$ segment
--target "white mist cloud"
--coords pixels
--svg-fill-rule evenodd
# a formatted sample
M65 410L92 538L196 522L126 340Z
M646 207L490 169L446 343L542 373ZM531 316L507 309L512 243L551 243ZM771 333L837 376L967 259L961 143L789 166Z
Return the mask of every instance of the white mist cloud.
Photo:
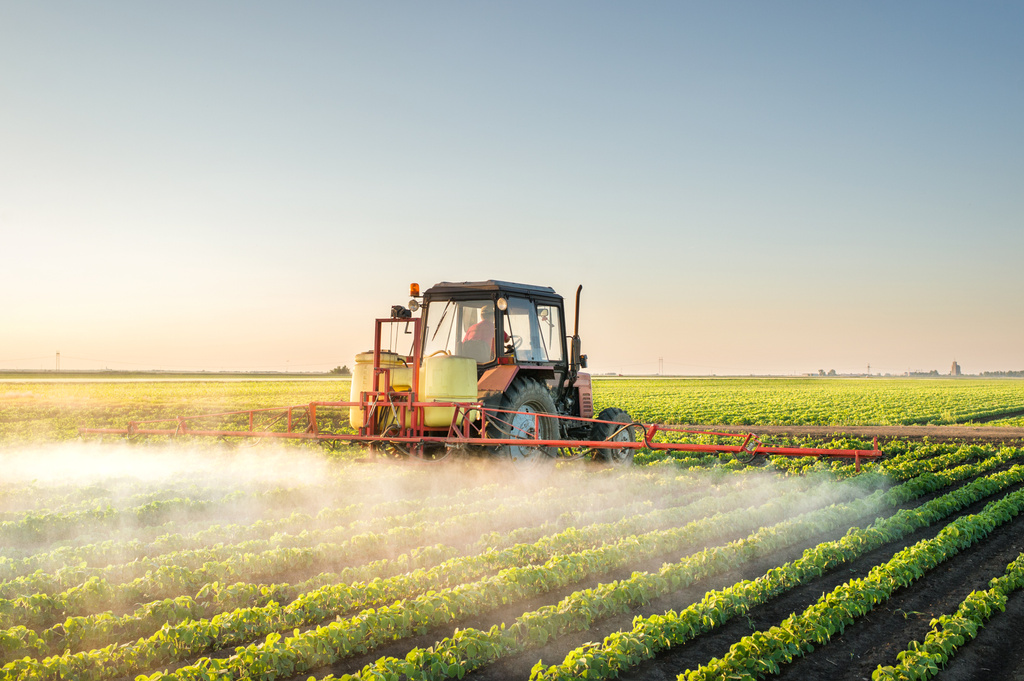
M260 448L215 449L174 446L155 446L93 442L67 442L0 450L0 468L5 483L34 483L38 485L87 485L112 479L134 479L150 483L170 481L238 487L253 484L269 484L277 486L290 486L322 483L327 476L328 461L316 452L302 449Z

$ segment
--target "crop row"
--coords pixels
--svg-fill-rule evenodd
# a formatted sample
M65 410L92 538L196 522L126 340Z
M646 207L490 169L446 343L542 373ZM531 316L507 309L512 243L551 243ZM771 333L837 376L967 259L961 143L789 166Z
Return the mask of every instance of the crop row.
M98 507L127 508L143 506L155 502L172 500L176 497L186 497L193 500L216 501L232 492L221 487L202 487L192 484L186 491L163 487L141 491L130 490L126 491L120 490L115 494L112 490L98 486L83 488L61 495L48 495L35 498L29 509L22 506L26 500L19 498L17 508L9 508L0 512L0 523L19 522L28 517L56 513L69 514L75 512L88 512ZM11 492L24 491L24 485L5 485Z
M155 603L152 608L147 609L146 615L154 615L153 610L157 611L156 616L158 618L166 613L171 613L172 617L175 613L180 616L184 614L181 599L176 599L173 601L166 601ZM217 583L212 585L207 585L203 590L208 596L215 594L219 586ZM268 590L264 588L259 588L263 595L272 597L279 594L272 589ZM66 636L70 639L74 640L76 627L72 626L70 632L60 632ZM111 624L111 618L100 618L101 622L100 627ZM76 625L80 622L69 620L68 624ZM226 590L229 590L240 585L233 585ZM240 595L243 597L247 594L244 590ZM223 600L218 599L218 604L223 604ZM444 553L436 554L439 557L443 557ZM252 594L251 588L247 593Z
M399 526L385 532L357 534L345 542L298 548L279 548L257 553L243 553L218 561L207 561L195 569L169 563L130 581L112 582L96 575L87 576L84 582L57 594L35 593L0 602L0 621L8 626L21 622L33 627L50 626L58 619L70 614L109 609L121 609L127 604L174 597L186 593L195 593L205 585L214 582L228 583L244 579L251 582L263 581L276 575L298 571L321 572L324 566L355 564L402 552L424 544L428 545L506 527L510 529L524 522L541 522L551 515L565 510L570 502L552 494L548 500L524 501L509 506L499 505L488 510L454 515L442 521ZM101 570L103 574L119 575L120 565Z
M837 587L799 614L795 614L769 629L746 636L731 647L728 653L691 672L679 675L680 681L711 681L779 672L780 666L828 642L834 634L840 633L857 619L888 599L897 589L910 585L936 566L987 536L997 527L1007 522L1024 510L1024 489L989 504L979 514L958 518L941 530L938 535L899 552L889 562L873 567L866 577L849 581Z
M128 616L119 617L110 613L97 618L73 617L58 626L52 626L45 630L32 632L35 638L24 629L15 627L0 633L0 638L9 637L0 642L1 647L19 646L28 653L37 656L46 654L43 647L48 651L59 650L70 651L71 646L92 645L102 645L107 641L116 642L116 647L130 654L131 643L123 643L138 635L146 636L144 632L163 623L178 622L184 618L194 618L198 615L207 616L216 609L222 609L247 598L252 598L263 606L272 605L266 614L250 609L236 607L237 612L223 612L225 616L238 615L243 620L251 614L257 620L249 620L248 624L255 624L257 632L248 632L249 638L227 639L227 645L242 643L255 637L266 635L275 640L270 644L252 645L240 650L234 658L241 659L246 653L252 653L257 660L273 660L276 654L271 650L281 646L287 648L294 637L275 638L277 634L295 626L303 627L331 617L338 616L363 608L375 608L397 599L403 601L402 605L420 602L423 590L443 586L450 596L463 587L478 588L486 593L492 586L487 577L468 584L462 582L496 570L517 570L509 564L514 564L528 570L553 567L553 565L536 565L546 557L542 555L532 558L510 552L503 554L509 563L492 562L488 565L478 565L478 573L464 576L455 573L451 566L451 561L465 560L467 570L475 554L466 556L457 555L471 546L460 532L456 541L462 548L438 544L430 545L429 538L420 537L417 528L417 536L410 552L398 560L384 559L365 564L358 568L364 577L377 576L385 577L391 571L404 572L419 569L425 574L442 562L449 561L443 570L436 570L417 585L410 582L403 584L401 579L393 581L381 590L374 592L386 579L381 579L371 584L359 585L351 584L357 569L347 568L340 573L323 573L301 584L292 585L277 583L264 585L254 584L228 584L228 580L203 583L190 604L189 597L180 597L147 603ZM492 524L481 531L481 538L477 540L477 548L484 542L482 537L489 537L495 540L506 541L512 537L535 536L544 538L551 534L553 527L566 523L578 524L582 515L577 510L570 519L564 511L562 516L540 519L527 517L522 514L505 511L510 518L507 523ZM552 497L563 497L571 508L578 508L605 490L619 486L622 478L610 472L590 474L585 497L574 494L575 490L562 489L552 492L550 487L542 491ZM676 489L670 494L665 494L666 490L664 475L673 468L666 466L650 470L648 481L654 487L659 487L657 495L644 494L648 497L655 496L659 506L668 498L691 497L695 492L692 487L683 491ZM578 543L572 546L566 545L546 555L551 557L569 555L571 560L576 560L576 554L593 557L592 549L588 548L578 535L571 540ZM960 468L978 471L1000 465L1013 457L1014 449L999 454ZM976 461L984 452L980 450L972 452L967 448L953 452L945 452L942 456L951 455L944 460L943 465L950 466L967 461ZM181 672L187 678L202 678L204 674L216 672L219 667L210 667L220 663L203 660L197 664L188 666ZM70 675L77 676L81 671L77 662L81 657L62 655L36 662L51 662L58 667L70 665ZM200 652L217 649L225 645L218 631L205 645L199 636L191 643L193 651ZM342 591L334 592L324 582L336 582L340 580L350 583L340 585L346 588L357 586L361 588L368 587L363 600L346 594ZM526 641L531 646L548 631L549 621L546 613L527 628L535 638ZM926 473L896 490L907 489L909 485L927 479L948 480L948 470L939 470L934 473ZM409 524L422 516L415 511L403 517L397 516L391 520L393 524L401 527L403 533ZM876 484L881 479L880 475L862 475L849 482L851 490L858 485ZM466 521L460 518L467 507L463 505L457 507L453 505L447 509L452 516L449 520L456 521L460 528ZM631 508L623 506L610 509L612 519L633 512L636 507ZM716 473L712 479L732 483L736 478L747 477L726 472L723 476ZM315 637L310 638L308 631L300 640L299 647L311 645L315 648L320 640ZM786 482L809 486L817 482L807 478L787 478ZM401 612L386 604L378 610L398 619ZM499 597L501 601L515 601L519 592L512 590ZM385 621L382 626L376 619L372 640L378 635L377 628L386 631L390 625ZM625 479L634 480L639 475L648 475L643 471L634 471ZM474 633L459 634L471 646ZM413 621L405 630L417 631L424 626L421 621L417 628ZM391 547L381 551L381 555L391 555L399 549ZM619 567L645 558L634 555ZM495 497L487 488L477 488L479 493ZM335 607L344 599L348 599L348 609ZM557 570L550 576L556 585L560 584ZM545 499L535 491L529 499ZM719 536L722 528L716 525L713 536ZM770 528L770 532L779 532L785 525ZM587 576L603 574L599 571L586 571ZM235 674L230 662L225 672ZM90 657L102 651L92 651L83 655ZM320 566L309 566L308 570L311 574ZM197 604L204 608L202 612L192 609ZM133 619L136 614L141 615L145 622ZM257 621L267 619L266 629ZM614 537L601 535L600 540L604 541ZM470 608L462 613L481 612ZM930 468L932 464L924 463L921 469ZM908 456L903 463L909 463L913 457ZM11 621L26 621L13 616ZM602 484L601 477L605 478L609 484ZM908 465L903 473L907 474L911 469ZM569 542L568 534L560 538ZM707 480L707 474L699 474L703 479ZM635 592L643 597L642 589ZM443 581L451 577L456 581ZM326 609L320 607L324 604L329 604ZM361 647L357 641L355 650ZM458 581L460 586L451 586ZM765 547L771 546L766 540ZM746 490L740 483L739 488ZM399 575L404 579L408 575ZM442 603L441 608L448 607ZM723 503L719 500L712 503ZM289 603L283 606L278 603Z
M682 644L777 596L876 549L941 520L976 502L1024 480L1024 466L1015 466L1011 469L982 478L913 509L904 509L887 518L878 519L867 528L852 528L842 539L822 543L805 551L800 559L770 570L764 575L752 581L742 581L725 589L707 592L702 600L678 612L672 611L635 620L631 631L613 633L600 644L589 644L570 652L561 664L547 667L540 665L534 669L533 681L578 678L596 679L613 678L625 669L651 658L663 650ZM884 495L888 504L897 505L904 503L908 497L931 492L938 481L933 474L927 474L928 480L908 482Z
M92 493L81 499L82 494L65 493L61 497L35 499L30 509L8 510L0 522L0 535L5 541L4 551L10 555L12 542L26 542L35 549L54 538L62 540L68 536L90 535L123 526L136 530L141 527L164 523L167 519L181 523L184 519L168 502L185 503L185 512L200 515L199 502L211 502L210 510L213 517L235 516L246 517L254 512L293 511L298 504L325 510L333 507L328 502L346 497L339 493L339 485L332 481L297 487L284 487L279 483L258 485L229 481L226 485L201 487L189 479L176 484L163 479L160 487L145 481L120 478L92 484L84 488ZM368 487L360 500L363 506L395 507L394 513L404 506L408 510L430 502L426 494L411 493L412 498L399 498ZM12 495L34 489L30 484L9 482L4 485ZM356 484L361 476L354 472L347 484ZM13 499L7 505L15 506Z
M972 591L963 601L952 615L943 615L930 621L932 628L922 641L915 641L905 650L897 654L897 665L878 666L872 675L873 681L898 681L906 679L926 680L933 677L953 657L959 647L972 640L996 610L1004 611L1009 595L1024 587L1024 552L1008 565L1003 575L990 581L991 589Z
M268 539L250 539L234 543L203 541L209 537L209 532L200 532L187 542L184 547L160 552L158 548L167 549L176 543L170 535L164 535L149 545L138 543L132 548L135 555L122 556L124 563L109 561L102 567L92 568L71 562L71 569L58 568L54 576L65 582L70 579L84 581L91 577L115 578L122 583L168 566L178 569L197 569L211 562L222 562L241 554L258 554L279 549L302 549L351 541L353 537L370 533L384 534L396 528L407 527L429 522L439 522L451 517L481 511L493 506L493 500L480 500L469 504L453 502L446 506L415 509L404 514L365 519L359 519L330 528L305 530L297 534L276 532ZM510 505L516 502L523 504L529 502L525 496L505 498L505 502ZM0 592L9 592L10 585L2 585Z
M40 633L40 641L51 647L58 644L66 650L79 645L82 640L122 633L130 639L144 634L146 630L187 618L200 619L205 616L241 605L264 605L272 601L283 603L293 600L305 592L332 584L340 584L338 589L345 590L344 582L384 577L436 565L457 555L457 549L439 544L420 548L395 560L384 559L355 568L348 568L339 573L323 573L300 585L278 584L265 585L208 583L201 587L195 598L182 596L147 603L130 614L119 617L106 613L98 615L65 617L68 612L82 611L89 602L84 600L91 591L76 588L52 598L39 595L0 603L6 620L26 624L36 630L59 619L63 621ZM681 507L642 514L653 507L650 501L638 502L621 507L586 513L578 512L564 514L553 524L532 525L505 533L490 532L481 536L471 553L511 545L525 537L541 537L559 527L571 527L587 520L603 522L607 516L622 520L578 535L588 537L610 532L614 536L645 527L693 519L716 509L729 509L763 500L768 493L767 488L729 491L731 485L720 490L725 496L714 496L709 488L701 499ZM787 488L798 491L806 489L810 481L794 481L775 489L776 493ZM451 523L466 524L467 518L453 517ZM689 500L695 496L691 492L681 498ZM33 642L34 649L43 646ZM315 622L315 615L306 615Z
M600 584L593 588L576 591L559 602L521 615L509 626L495 626L486 631L471 628L461 629L451 636L427 648L414 648L403 658L385 657L344 679L367 681L380 678L434 678L457 677L508 655L543 645L558 636L588 629L594 621L618 613L625 613L655 598L691 585L702 579L737 568L750 561L823 532L833 531L846 526L852 521L878 512L882 507L882 492L867 497L794 516L755 531L747 537L700 551L672 564L666 564L656 573L636 572L628 579Z
M193 667L181 668L170 678L195 679L214 671L228 674L228 678L249 678L267 672L283 670L306 671L324 663L324 655L336 659L350 653L370 649L386 641L404 637L427 628L484 612L504 603L515 602L657 556L678 552L687 546L704 543L716 536L747 531L765 522L772 523L799 512L809 503L802 495L785 495L756 508L716 514L681 527L637 536L593 550L558 556L542 565L508 568L496 576L435 594L431 593L372 612L366 611L349 620L287 638L272 636L263 644L249 646L226 660L203 660Z
M195 560L189 555L169 554L162 559L170 565L161 565L134 579L106 579L122 577L124 567L116 566L100 569L77 566L63 569L52 575L36 573L0 585L0 590L8 599L0 599L0 620L9 623L22 622L34 627L49 626L56 619L78 612L123 608L125 604L175 597L185 593L193 593L211 582L230 583L243 578L253 583L283 571L294 571L296 566L354 564L382 555L394 555L422 545L455 539L468 545L473 536L485 531L496 541L495 532L509 533L517 523L543 523L546 518L571 511L581 505L579 499L569 497L556 489L550 489L527 499L521 497L519 505L494 507L491 501L487 512L459 513L452 507L437 510L444 520L432 523L399 524L385 532L356 535L343 544L321 544L306 548L282 548L256 554L242 553L221 561L206 560L197 570L187 567ZM666 489L664 477L640 481L649 487L659 484L659 499L665 504L680 496L692 495L692 479L678 477L680 491L670 484ZM613 508L617 502L612 498L602 501L602 494L589 494L584 507L600 508L603 504ZM69 582L76 584L61 591L56 590ZM628 488L641 488L636 483Z
M227 495L221 500L198 500L190 498L182 498L154 501L138 506L122 509L109 504L98 505L90 509L64 512L34 511L23 515L20 519L0 522L0 542L11 548L49 544L84 535L101 535L125 526L138 527L161 525L170 517L192 519L210 516L214 512L225 512L245 501L244 493L236 492Z
M887 458L880 462L867 462L862 464L862 471L881 471L894 481L904 481L928 471L934 471L985 458L989 453L983 447L966 445L955 447L948 445L924 445L911 448L901 455ZM839 461L824 461L817 457L795 457L777 456L771 458L771 466L775 469L790 474L803 475L814 470L829 470L841 478L853 473L854 464L846 464ZM870 449L872 444L856 440L842 440L829 443L825 446L859 449Z
M456 549L442 545L426 546L392 560L385 559L338 573L324 573L297 586L285 583L266 585L212 583L204 586L194 598L186 596L151 602L122 617L109 614L73 616L37 635L18 630L19 647L3 658L11 659L29 650L36 654L52 654L56 647L71 653L88 645L100 646L116 640L132 640L150 635L165 624L173 625L188 619L197 620L196 627L208 626L201 620L212 618L216 613L228 611L233 619L251 614L266 618L268 630L318 622L330 616L414 596L426 589L449 585L523 562L536 562L568 550L579 550L640 529L675 524L693 517L706 502L675 508L651 510L649 502L638 502L624 509L571 514L557 524L570 529L554 534L555 523L504 535L504 542L526 535L541 535L532 545L514 544L504 549L490 534L482 538L464 557ZM613 522L598 522L577 530L577 526L589 519L612 515L618 518L625 509L626 517ZM748 504L751 500L750 493L736 492L731 496Z
M167 553L184 551L219 545L228 550L252 550L256 546L245 542L300 541L299 535L310 536L317 532L347 527L352 532L378 530L410 520L410 514L427 512L421 500L401 499L368 507L363 503L349 504L342 507L325 507L314 514L292 511L286 515L259 518L250 523L216 524L188 522L179 523L171 522L160 526L161 534L148 543L135 538L127 540L110 540L75 546L62 546L46 551L36 551L20 559L0 556L0 580L5 581L40 570L53 571L69 565L107 566L111 564L132 562L137 565L148 560L151 568L153 558ZM242 515L227 507L217 513L217 517ZM250 508L243 506L244 516L251 516ZM449 497L445 503L454 503L457 499ZM462 490L456 497L470 490Z
M580 579L591 574L598 574L652 555L660 555L691 543L715 536L732 524L758 525L766 513L783 517L799 504L806 502L803 494L793 493L768 502L765 506L706 517L682 527L635 536L599 548L555 556L543 564L506 568L495 575L447 589L430 592L374 610L365 610L357 615L299 635L302 650L329 648L342 654L363 649L436 623L445 622L489 609L503 602L513 602ZM109 674L124 675L182 655L191 655L211 644L215 638L217 648L268 633L254 616L234 618L228 613L211 623L206 641L189 623L163 629L148 640L115 648L110 647L84 654L14 662L6 666L19 678L54 678L63 665L81 678L103 678ZM205 658L195 665L179 669L175 674L180 678L200 678L216 670L245 677L250 671L247 659L266 657L268 644L249 647L229 658L212 660ZM267 624L272 632L279 623L275 620Z
M972 460L979 460L986 457L987 453L985 449L976 445L964 445L952 451L928 458L919 458L897 462L891 461L884 461L882 466L886 472L892 479L900 481L908 479L927 471L935 471L962 464Z
M351 524L353 531L377 530L415 521L414 513L427 514L469 497L479 499L494 495L511 496L494 482L482 489L465 489L454 495L438 495L434 498L388 500L375 505L363 503L321 508L315 515L291 511L286 515L259 517L249 525L210 525L209 518L261 516L277 507L294 508L295 501L287 502L287 496L315 496L316 489L293 490L279 488L253 493L237 490L215 499L196 499L190 496L153 501L141 505L118 508L109 503L82 510L63 511L59 508L25 513L16 521L0 522L0 536L8 539L5 557L0 557L0 579L7 580L36 570L71 564L110 564L112 555L128 563L147 556L208 546L274 539L294 533L334 530ZM38 546L69 537L95 536L97 532L125 528L137 532L139 528L158 525L160 534L152 542L144 543L135 539L129 542L106 541L78 546L61 546L49 552L40 551ZM19 560L12 558L15 544L33 546L31 554ZM201 528L187 536L175 531L171 525L194 526L202 519Z
M766 554L819 533L847 526L853 519L873 513L914 491L909 489L891 494L879 494L843 506L827 508L802 518L795 518L761 530L741 541L703 551L676 564L664 566L658 574L636 573L628 580L601 585L593 589L576 592L559 603L521 616L512 626L492 629L487 632L463 630L428 649L414 649L403 659L387 658L367 667L360 673L348 678L368 680L401 673L413 678L418 674L439 678L452 675L447 670L456 671L458 676L510 653L519 652L530 646L542 645L551 638L570 632L588 629L593 621L612 614L626 612L652 599L691 584L700 577L735 568L753 557ZM594 678L594 664L586 664L587 678ZM714 608L722 609L721 599L712 598ZM540 667L535 670L535 676L546 673ZM1024 478L1023 469L1018 472L1017 480ZM616 659L626 659L617 651Z
M209 561L222 559L224 554L250 553L280 546L312 546L322 542L335 542L349 535L361 532L380 531L430 518L444 518L460 500L475 501L481 506L493 505L495 496L507 501L522 496L521 491L514 495L492 484L479 488L469 488L443 498L420 500L402 499L389 501L368 507L364 504L351 504L341 508L325 508L314 516L294 512L284 517L268 520L258 520L250 525L204 526L202 530L187 536L170 532L167 526L160 528L166 532L151 542L131 541L109 541L77 547L63 546L47 552L38 552L19 560L0 556L0 596L10 598L14 593L52 592L84 581L91 576L103 576L112 572L114 564L131 563L131 567L119 573L122 581L166 564L197 566ZM625 479L619 493L635 492L654 499L665 491L697 488L693 479L681 474L670 480L665 477ZM6 582L43 570L53 573L67 567L72 568L46 583L46 578L36 573L30 581L37 585L28 589ZM606 495L608 491L588 494L588 505ZM218 546L217 551L199 550L210 546ZM191 560L186 551L195 551ZM88 566L106 566L103 570Z

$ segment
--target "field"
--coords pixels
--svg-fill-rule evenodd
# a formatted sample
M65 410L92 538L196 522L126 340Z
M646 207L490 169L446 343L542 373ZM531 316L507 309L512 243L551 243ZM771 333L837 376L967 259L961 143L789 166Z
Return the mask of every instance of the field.
M635 419L645 422L744 425L876 425L949 424L1024 425L1024 379L759 379L755 378L629 379L595 377L595 410L610 406L624 407ZM78 426L123 427L128 420L167 419L182 415L348 399L348 379L298 380L90 380L52 381L37 379L6 380L0 375L0 403L5 407L0 422L0 442L75 439Z
M0 679L516 679L929 678L1022 680L1024 615L1024 450L1017 441L990 445L892 440L881 463L864 465L860 474L841 461L778 458L749 465L729 457L641 454L629 470L574 461L524 477L483 458L430 466L360 462L361 449L322 450L305 444L77 440L76 428L192 413L330 400L347 395L347 380L316 381L0 382ZM881 425L1009 420L1024 407L1024 383L1018 381L730 379L604 379L595 385L597 406L622 406L640 420L687 423Z

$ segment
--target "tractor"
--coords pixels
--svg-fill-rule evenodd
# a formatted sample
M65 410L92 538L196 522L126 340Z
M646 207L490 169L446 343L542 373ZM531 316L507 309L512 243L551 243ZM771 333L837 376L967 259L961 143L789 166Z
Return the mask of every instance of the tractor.
M567 443L562 448L553 444L503 444L484 448L518 466L530 466L569 451L575 441L635 441L638 427L622 408L606 408L594 419L591 378L580 370L586 368L588 358L580 352L579 313L581 286L577 287L573 334L567 335L563 297L550 287L491 280L476 282L440 282L420 294L418 284L411 285L409 306L393 305L390 319L378 321L375 350L357 355L349 402L361 404L351 408L350 421L367 437L388 437L389 448L402 431L447 435L453 420L472 419L468 433L484 438ZM394 406L404 393L421 402L476 402L483 408L456 414L455 408L425 407L418 422L409 408L400 416ZM409 355L381 349L381 327L387 325L403 328L392 336L399 342L402 334L411 336ZM627 464L633 459L633 447L604 447L593 450L595 458L615 464ZM425 443L424 454L432 458L447 454L450 442Z

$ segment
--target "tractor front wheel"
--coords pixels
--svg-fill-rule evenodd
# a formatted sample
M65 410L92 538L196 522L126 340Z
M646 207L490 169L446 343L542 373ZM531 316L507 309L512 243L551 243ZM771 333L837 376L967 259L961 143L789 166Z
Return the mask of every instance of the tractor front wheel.
M532 379L523 377L516 379L503 396L500 407L502 411L492 420L493 436L504 439L545 440L558 439L559 431L557 419L543 416L557 414L553 398L543 385ZM523 469L530 468L543 462L552 461L557 454L555 447L525 444L521 445L502 445L497 448L497 455L510 461L517 468Z
M637 426L633 425L633 420L627 412L618 408L612 407L603 410L596 419L605 423L594 423L591 432L591 439L596 441L600 440L614 442L632 442L636 441ZM615 465L628 465L632 463L635 449L622 447L624 448L601 448L595 454L595 459L602 460Z

